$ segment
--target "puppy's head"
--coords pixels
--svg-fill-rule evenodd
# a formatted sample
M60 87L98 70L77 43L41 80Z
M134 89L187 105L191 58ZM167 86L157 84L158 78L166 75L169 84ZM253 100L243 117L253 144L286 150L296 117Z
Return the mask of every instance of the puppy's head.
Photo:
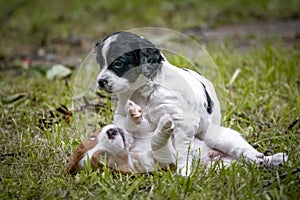
M128 32L118 32L109 36L102 41L95 44L96 59L101 68L100 72L97 79L99 88L105 90L110 93L118 93L125 92L130 88L132 84L136 82L139 76L143 75L149 79L153 79L162 64L163 58L158 49L148 40Z
M82 142L76 149L72 155L68 164L67 165L67 171L72 174L75 174L81 170L84 166L90 162L90 166L94 169L102 169L104 165L105 165L113 170L124 172L129 172L128 157L126 149L126 142L124 133L122 129L118 128L114 125L108 125L92 134L89 138Z

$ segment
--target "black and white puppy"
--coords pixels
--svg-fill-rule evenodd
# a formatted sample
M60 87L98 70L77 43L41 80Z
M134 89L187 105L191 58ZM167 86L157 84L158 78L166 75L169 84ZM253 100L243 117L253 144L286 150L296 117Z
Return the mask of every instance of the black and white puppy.
M251 145L244 140L239 133L229 128L225 128L220 125L221 117L219 102L213 86L211 82L201 75L191 70L178 68L169 63L163 54L148 40L144 38L128 32L117 32L107 37L101 42L97 42L95 46L96 58L101 68L98 78L98 86L108 92L118 94L119 100L114 118L114 123L120 127L124 127L126 114L124 110L127 100L131 99L143 108L143 114L152 125L156 127L161 117L166 114L171 116L175 125L174 134L174 144L177 155L177 171L183 175L188 175L191 171L186 167L191 160L188 154L189 149L193 142L195 137L203 141L211 148L222 152L236 159L240 159L243 155L247 161L253 161L258 163L267 162L263 154L254 149ZM272 159L271 165L278 165L286 161L287 157L284 153L276 154L276 159Z

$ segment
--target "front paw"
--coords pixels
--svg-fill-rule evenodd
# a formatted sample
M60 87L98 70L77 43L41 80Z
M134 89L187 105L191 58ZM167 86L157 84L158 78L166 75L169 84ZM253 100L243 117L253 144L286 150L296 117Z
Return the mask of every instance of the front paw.
M134 101L128 100L125 106L125 110L127 115L131 118L133 122L137 124L141 123L142 117L142 111L141 107L133 102Z
M174 123L171 117L172 116L165 114L167 115L162 116L160 120L161 126L162 126L161 129L163 132L171 134L174 130Z

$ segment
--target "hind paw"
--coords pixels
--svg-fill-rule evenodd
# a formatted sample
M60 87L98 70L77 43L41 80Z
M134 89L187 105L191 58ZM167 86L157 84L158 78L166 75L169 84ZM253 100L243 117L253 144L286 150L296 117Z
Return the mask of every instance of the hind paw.
M258 163L263 166L272 167L277 167L284 164L288 159L288 155L284 153L279 153L269 156L264 156L263 160L262 160Z
M162 131L166 132L167 133L172 133L174 129L174 123L170 115L166 115L162 116L160 120L161 120L162 124Z

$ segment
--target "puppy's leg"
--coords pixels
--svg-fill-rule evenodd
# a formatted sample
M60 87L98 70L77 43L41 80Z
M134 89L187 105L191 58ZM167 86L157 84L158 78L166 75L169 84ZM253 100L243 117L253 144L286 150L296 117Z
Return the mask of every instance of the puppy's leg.
M203 138L207 145L224 153L228 155L233 157L234 159L238 159L244 156L247 162L252 161L259 163L264 163L268 165L278 165L285 162L287 157L285 154L278 154L276 157L275 155L271 157L266 157L251 146L237 131L227 128L211 124Z
M195 150L190 153L194 156L192 157L197 160L198 162L200 158L200 166L204 166L207 169L215 165L215 162L221 161L221 166L230 166L233 161L235 161L235 159L234 159L228 155L224 154L224 153L211 148L203 141L198 139L196 137L193 143L193 150Z
M174 163L175 165L176 154L175 150L173 146L170 138L173 132L174 128L174 124L170 116L171 115L163 115L160 119L159 123L156 130L154 131L154 135L151 140L151 146L154 158L160 163L163 164L163 163L167 164Z
M161 117L158 125L155 131L151 140L151 144L152 150L156 151L167 144L171 135L172 134L174 129L174 125L170 115L166 114Z
M183 176L189 176L191 173L191 167L193 156L191 150L191 148L193 144L193 140L195 139L194 135L195 131L189 126L185 125L181 122L180 122L175 123L174 136L174 143L177 155L177 173Z
M211 124L208 129L203 139L210 147L216 149L237 159L242 157L243 156L247 159L252 160L261 159L263 158L263 154L258 152L258 151L251 146L238 132L231 129Z

